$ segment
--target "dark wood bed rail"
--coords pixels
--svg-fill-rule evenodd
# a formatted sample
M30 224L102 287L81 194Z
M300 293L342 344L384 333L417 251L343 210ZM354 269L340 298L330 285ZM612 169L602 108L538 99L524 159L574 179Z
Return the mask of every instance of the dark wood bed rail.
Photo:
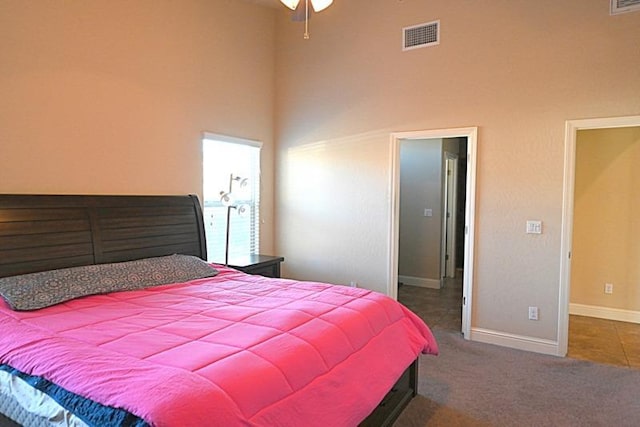
M201 207L196 195L172 196L47 195L0 195L0 277L74 266L115 262L180 253L197 256L206 260L206 244Z

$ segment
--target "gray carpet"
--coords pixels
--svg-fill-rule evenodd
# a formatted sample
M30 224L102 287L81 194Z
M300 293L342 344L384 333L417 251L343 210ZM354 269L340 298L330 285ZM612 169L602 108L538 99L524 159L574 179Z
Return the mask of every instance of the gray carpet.
M460 334L436 329L434 331L442 352L438 357L421 356L419 392L396 422L393 427L452 426L640 426L640 370L616 367L571 359L548 356L485 344L465 341Z
M441 349L440 356L421 356L419 394L415 397L396 422L393 427L522 426L640 426L640 370L599 364L526 352L485 344L466 341L457 333L433 329Z

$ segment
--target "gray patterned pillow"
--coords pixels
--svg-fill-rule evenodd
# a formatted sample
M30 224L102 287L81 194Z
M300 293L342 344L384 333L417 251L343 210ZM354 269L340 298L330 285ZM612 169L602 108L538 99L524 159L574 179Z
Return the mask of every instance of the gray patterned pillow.
M218 274L217 270L198 257L177 254L175 255L116 263L75 267L0 278L0 294L14 310L33 310L46 307L83 296L120 291L141 289L159 285L184 282L207 277L212 277Z

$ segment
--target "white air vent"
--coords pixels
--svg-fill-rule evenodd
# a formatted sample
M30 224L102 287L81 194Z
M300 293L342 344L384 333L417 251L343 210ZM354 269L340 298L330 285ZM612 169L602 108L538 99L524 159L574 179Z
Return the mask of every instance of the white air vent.
M440 38L440 20L403 28L403 51L430 46L439 44Z
M611 15L623 13L627 12L640 11L640 0L611 0L611 12L610 10Z

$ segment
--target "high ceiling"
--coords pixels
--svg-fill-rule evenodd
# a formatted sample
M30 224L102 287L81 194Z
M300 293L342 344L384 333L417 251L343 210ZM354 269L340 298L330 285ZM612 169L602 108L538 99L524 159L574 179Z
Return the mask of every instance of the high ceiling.
M262 6L265 6L273 8L278 8L282 6L284 6L277 0L244 0L244 1Z

